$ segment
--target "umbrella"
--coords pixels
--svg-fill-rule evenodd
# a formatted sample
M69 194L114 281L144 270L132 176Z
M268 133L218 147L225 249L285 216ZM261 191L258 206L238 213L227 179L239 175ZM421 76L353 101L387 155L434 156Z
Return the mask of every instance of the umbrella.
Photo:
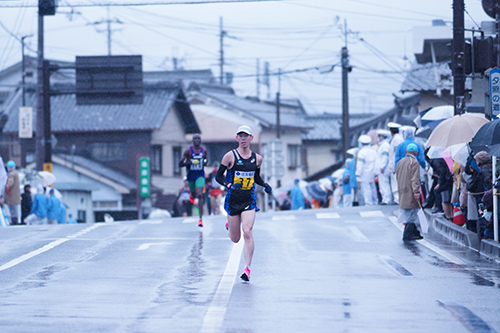
M454 116L454 107L451 105L442 105L444 106L440 106L434 107L422 112L420 115L421 117L422 125L425 126L426 122L450 118Z
M480 128L472 139L470 146L472 150L476 153L483 150L488 152L488 148L493 145L500 144L500 119L496 119L487 123Z
M456 144L470 142L479 129L489 121L483 116L485 115L474 113L466 113L461 115L457 115L451 118L445 120L438 125L430 135L426 146L441 146L448 147Z
M459 144L453 145L449 147L435 146L430 147L426 154L430 159L439 158L444 158L448 165L453 165L453 161L457 162L464 167L470 154L470 150L467 143L461 143Z
M374 145L379 143L379 141L377 131L376 129L372 129L365 134L369 136L370 136L372 140L371 144Z
M43 180L43 186L46 187L51 185L55 182L56 178L51 172L45 171L39 171L38 174Z
M319 201L325 201L327 197L327 195L318 181L317 181L309 183L306 187L306 189L309 195L313 198Z

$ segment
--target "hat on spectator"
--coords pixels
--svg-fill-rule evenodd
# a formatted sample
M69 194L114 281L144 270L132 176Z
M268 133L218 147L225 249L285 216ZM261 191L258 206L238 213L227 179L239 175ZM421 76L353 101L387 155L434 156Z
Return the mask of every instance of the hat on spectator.
M250 127L246 125L243 125L239 127L236 133L237 134L241 133L245 133L251 136L253 135L252 132L251 128Z
M402 126L399 124L394 122L390 122L387 124L388 128L399 128Z
M418 148L416 144L415 143L411 143L407 145L406 150L408 152L418 152Z
M391 135L390 131L384 129L380 129L376 131L377 135L385 137L389 137Z
M491 161L491 156L486 153L485 151L479 151L474 157L474 158L479 166L485 163L487 163Z
M372 138L370 136L366 135L361 135L358 140L361 144L370 144L372 142Z
M10 159L7 163L7 168L15 168L16 166L15 162L11 160Z

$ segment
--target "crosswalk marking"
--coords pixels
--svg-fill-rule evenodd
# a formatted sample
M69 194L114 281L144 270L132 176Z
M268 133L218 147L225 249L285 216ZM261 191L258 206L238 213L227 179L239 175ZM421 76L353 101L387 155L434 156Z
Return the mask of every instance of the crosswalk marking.
M293 215L274 215L272 218L272 220L295 220L295 216Z
M375 210L377 211L364 211L360 212L360 216L363 217L385 217L383 213L379 210Z
M317 213L316 216L317 219L327 219L340 218L340 215L338 213L332 212L330 213Z
M182 223L193 223L197 222L197 218L189 217L184 219L183 219Z

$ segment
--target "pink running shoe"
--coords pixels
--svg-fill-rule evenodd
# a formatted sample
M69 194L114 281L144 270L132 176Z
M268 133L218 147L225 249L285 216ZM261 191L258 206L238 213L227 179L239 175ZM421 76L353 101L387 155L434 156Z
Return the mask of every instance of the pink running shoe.
M228 226L228 220L226 220L225 227L227 231L229 227Z
M241 279L246 282L249 282L250 278L250 269L247 267L246 266L243 273L240 277Z

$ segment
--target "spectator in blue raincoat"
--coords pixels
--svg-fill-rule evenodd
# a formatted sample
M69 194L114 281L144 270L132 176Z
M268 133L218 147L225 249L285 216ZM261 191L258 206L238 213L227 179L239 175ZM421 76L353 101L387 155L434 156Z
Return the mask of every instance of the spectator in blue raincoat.
M66 224L66 206L62 203L60 203L60 207L59 211L58 222L60 224Z
M305 204L303 194L299 186L299 179L295 179L294 184L295 184L290 193L291 195L291 209L294 210L305 209Z
M26 225L35 224L47 224L47 212L48 200L41 185L37 186L37 193L34 198L31 210L29 216L25 219Z
M411 127L407 127L403 132L403 137L404 135L405 140L397 146L395 156L395 167L397 167L398 162L406 156L406 149L409 144L413 143L417 145L418 151L416 158L422 168L426 169L426 163L425 159L424 150L420 144L415 141L414 136L415 132L415 128Z
M357 197L357 192L358 188L356 174L356 162L354 158L347 158L345 165L345 170L343 176L343 181L342 185L343 189L343 207L352 207L354 204L354 202L358 202Z
M72 214L70 214L68 215L69 219L68 224L76 224L79 222L74 218L73 218Z
M47 211L47 216L49 225L50 224L56 224L58 221L60 211L60 207L61 205L60 201L55 195L55 190L51 188L50 192L50 196L48 200Z

